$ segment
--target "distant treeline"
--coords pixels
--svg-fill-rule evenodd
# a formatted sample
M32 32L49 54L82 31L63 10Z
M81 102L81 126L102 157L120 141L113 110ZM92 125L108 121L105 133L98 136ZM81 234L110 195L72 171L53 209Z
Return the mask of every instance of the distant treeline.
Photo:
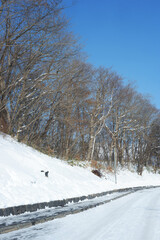
M127 165L129 168L132 163L137 167L137 171L141 174L144 166L151 166L157 169L160 165L160 115L159 110L154 107L147 98L137 92L132 84L124 84L122 78L115 72L108 68L102 67L97 68L86 62L84 54L74 35L69 30L68 20L64 16L64 8L62 0L0 0L0 36L0 130L18 138L18 139L47 153L52 154L58 157L68 159L104 161L110 168L114 164Z

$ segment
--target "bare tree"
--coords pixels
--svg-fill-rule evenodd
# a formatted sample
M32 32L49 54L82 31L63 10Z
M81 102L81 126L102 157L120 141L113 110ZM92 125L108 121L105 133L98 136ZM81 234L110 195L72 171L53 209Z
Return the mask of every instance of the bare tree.
M88 155L87 159L92 161L94 152L96 138L102 131L105 126L105 122L109 117L111 113L112 109L116 103L117 99L114 97L116 93L116 88L119 83L122 79L117 75L109 70L110 69L99 68L95 73L93 81L95 81L92 83L96 85L95 86L94 92L92 92L91 104L90 113L90 139L89 144Z
M63 8L61 0L54 0L47 2L43 0L26 1L11 0L1 2L0 26L1 30L0 59L0 87L1 94L0 109L1 115L4 115L4 108L10 117L7 121L9 124L9 131L12 135L18 133L18 137L29 128L40 118L44 109L46 109L48 90L56 91L59 78L61 77L56 75L65 64L66 60L78 53L78 46L76 46L76 42L72 35L66 30L67 22L64 18L61 12Z

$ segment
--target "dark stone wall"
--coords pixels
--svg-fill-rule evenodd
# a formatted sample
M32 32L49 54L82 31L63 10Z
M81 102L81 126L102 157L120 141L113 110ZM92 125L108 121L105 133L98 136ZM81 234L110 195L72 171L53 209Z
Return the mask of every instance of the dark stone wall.
M33 212L38 210L39 209L45 209L45 207L50 207L48 208L61 206L62 207L69 203L74 203L85 200L86 199L92 199L96 197L99 197L116 192L135 191L137 191L143 189L153 188L160 187L160 186L144 186L142 187L138 187L119 189L113 190L99 193L95 194L91 194L87 196L83 196L79 197L65 199L61 200L57 200L48 202L44 202L32 204L16 206L5 208L0 208L0 216L4 216L15 215L21 214L27 212Z

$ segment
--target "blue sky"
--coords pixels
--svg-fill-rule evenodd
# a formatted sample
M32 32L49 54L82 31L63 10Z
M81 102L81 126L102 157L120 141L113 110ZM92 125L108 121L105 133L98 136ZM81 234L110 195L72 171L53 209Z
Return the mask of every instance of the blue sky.
M124 81L129 81L133 82L139 92L145 95L149 94L151 97L151 101L156 107L160 109L160 0L73 0L65 0L68 6L73 2L73 6L66 9L66 14L70 19L71 28L73 32L81 38L81 42L84 46L84 50L88 56L88 61L95 66L101 66L110 67L124 78Z

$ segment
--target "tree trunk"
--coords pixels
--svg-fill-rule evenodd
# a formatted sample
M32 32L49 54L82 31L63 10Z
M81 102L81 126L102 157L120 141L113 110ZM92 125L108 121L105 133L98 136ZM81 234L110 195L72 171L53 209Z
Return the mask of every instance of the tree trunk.
M93 160L93 156L95 144L95 140L94 129L94 122L93 115L91 115L90 130L90 135L89 146L88 150L87 159L89 161Z
M117 184L117 143L115 138L114 143L114 166L115 180L115 184Z
M89 146L87 158L88 161L92 161L93 160L93 156L95 144L95 136L91 135L90 141L89 142Z

